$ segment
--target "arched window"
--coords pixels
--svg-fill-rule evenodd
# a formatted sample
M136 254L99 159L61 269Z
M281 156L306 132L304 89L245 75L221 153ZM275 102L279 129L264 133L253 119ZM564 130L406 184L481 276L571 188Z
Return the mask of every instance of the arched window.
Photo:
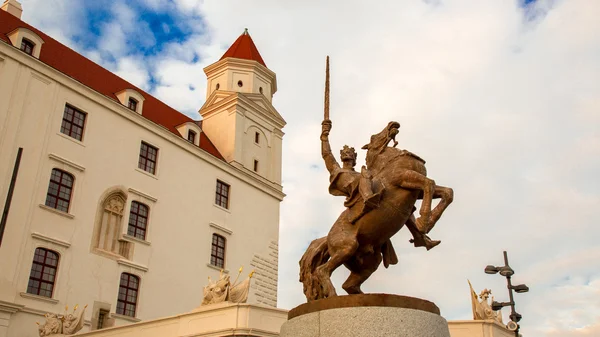
M129 219L128 231L128 235L144 240L145 240L147 227L149 210L148 206L138 202L132 200Z
M45 205L64 212L68 212L70 203L74 179L72 175L64 171L57 169L53 169L51 175Z
M135 317L136 313L137 301L139 286L139 277L128 273L122 273L121 275L116 312L118 314Z
M35 45L34 43L24 38L22 40L20 49L26 53L30 55L33 55L33 52Z
M44 248L37 248L35 251L27 289L27 293L52 298L59 258L58 253Z
M217 234L213 234L212 240L211 259L211 265L224 269L225 261L226 239L222 236Z

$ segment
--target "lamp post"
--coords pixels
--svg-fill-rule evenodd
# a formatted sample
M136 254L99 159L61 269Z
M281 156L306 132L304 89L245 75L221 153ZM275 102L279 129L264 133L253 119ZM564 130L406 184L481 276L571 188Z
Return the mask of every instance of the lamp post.
M519 331L520 327L518 324L522 317L515 309L515 304L513 296L513 290L518 293L525 293L529 291L529 288L524 284L513 286L511 281L511 277L514 273L508 262L507 252L504 250L504 266L498 267L491 265L486 266L485 271L486 274L493 274L500 273L500 275L505 276L507 280L507 287L509 291L509 296L510 302L502 302L492 301L492 310L496 311L506 306L511 306L511 313L509 316L511 321L507 323L507 328L515 332L515 336L519 337Z

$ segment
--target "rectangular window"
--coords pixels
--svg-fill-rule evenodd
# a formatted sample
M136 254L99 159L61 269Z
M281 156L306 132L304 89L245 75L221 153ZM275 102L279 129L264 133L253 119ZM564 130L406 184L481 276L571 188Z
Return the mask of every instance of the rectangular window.
M196 133L194 131L190 130L188 130L188 136L187 138L189 142L194 144L195 143Z
M69 209L74 180L73 176L66 172L58 169L53 169L52 171L46 198L45 205L47 206L61 211L67 213Z
M254 140L256 144L259 144L260 139L260 135L259 132L255 132L255 140Z
M116 312L117 314L126 315L126 316L135 317L136 311L137 302L139 285L139 278L134 275L126 273L122 273L121 275Z
M35 251L27 289L27 293L52 298L53 290L55 281L59 258L58 254L56 252L42 248L37 248Z
M105 310L100 309L99 311L97 324L96 329L100 329L104 328L105 322L109 315L109 312Z
M20 49L26 53L30 55L33 55L33 51L35 44L30 41L26 39L22 39L21 47Z
M228 204L230 186L227 184L218 180L217 181L216 188L216 192L215 203L220 206L224 208L228 209L229 203Z
M259 163L258 160L254 160L254 171L257 172L258 172L258 167Z
M141 145L139 159L138 167L143 170L152 174L155 174L157 158L158 149L142 141Z
M145 205L136 201L132 201L131 205L129 221L128 226L128 235L135 237L142 240L145 240L147 227L149 208Z
M138 103L137 100L134 99L130 97L128 101L128 108L134 111L137 111L137 107Z
M82 140L83 131L86 117L86 114L66 104L65 107L60 132L77 140L80 141Z
M217 234L213 234L212 242L211 255L211 265L221 268L224 268L226 240L223 236Z

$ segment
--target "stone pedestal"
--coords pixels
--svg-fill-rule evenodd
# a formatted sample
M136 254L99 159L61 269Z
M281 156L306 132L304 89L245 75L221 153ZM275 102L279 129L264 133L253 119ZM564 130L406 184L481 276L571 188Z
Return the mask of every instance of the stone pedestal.
M288 321L282 325L280 337L357 337L367 336L386 337L390 336L399 337L450 337L447 321L439 313L439 308L432 302L410 297L382 294L365 294L357 295L340 296L316 301L301 305L291 310L288 314Z

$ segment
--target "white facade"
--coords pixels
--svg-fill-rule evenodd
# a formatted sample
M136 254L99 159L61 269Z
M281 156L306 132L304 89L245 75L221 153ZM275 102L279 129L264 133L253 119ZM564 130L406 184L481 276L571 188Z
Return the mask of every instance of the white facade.
M216 63L242 63L253 66L235 70L251 77L257 72L267 74L268 99L258 97L259 93L242 94L221 90L209 97L201 112L205 118L201 128L193 122L177 126L180 136L121 104L121 97L130 90L138 103L137 109L146 109L134 88L122 88L118 102L103 95L18 49L19 44L0 40L0 207L4 208L8 194L18 149L23 151L0 250L0 337L22 337L37 336L35 321L42 322L45 312L61 312L66 305L87 305L85 332L95 329L100 309L109 311L118 325L188 312L199 305L207 277L218 278L219 268L210 264L213 233L226 238L225 268L235 278L239 266L245 266L244 274L256 268L255 280L248 302L276 307L279 205L284 196L281 185L281 145L284 122L271 105L271 95L276 87L274 73L255 61L228 59ZM27 294L34 251L40 247L60 254L52 298ZM61 169L75 177L68 213L45 205L52 169ZM140 281L135 318L115 314L121 273L137 275ZM60 132L65 105L73 106L86 114L83 138L79 141ZM146 238L142 239L127 235L129 216L133 200L149 206ZM138 168L141 142L158 148L158 158L154 175ZM217 179L230 186L228 209L215 204ZM219 159L198 146L201 132L205 132L226 160ZM198 137L193 144L186 140L188 129L196 132ZM110 202L115 208L114 213L106 213L105 206ZM259 143L255 142L255 133L259 131ZM254 170L254 160L258 160L258 170ZM225 99L211 101L216 95Z

